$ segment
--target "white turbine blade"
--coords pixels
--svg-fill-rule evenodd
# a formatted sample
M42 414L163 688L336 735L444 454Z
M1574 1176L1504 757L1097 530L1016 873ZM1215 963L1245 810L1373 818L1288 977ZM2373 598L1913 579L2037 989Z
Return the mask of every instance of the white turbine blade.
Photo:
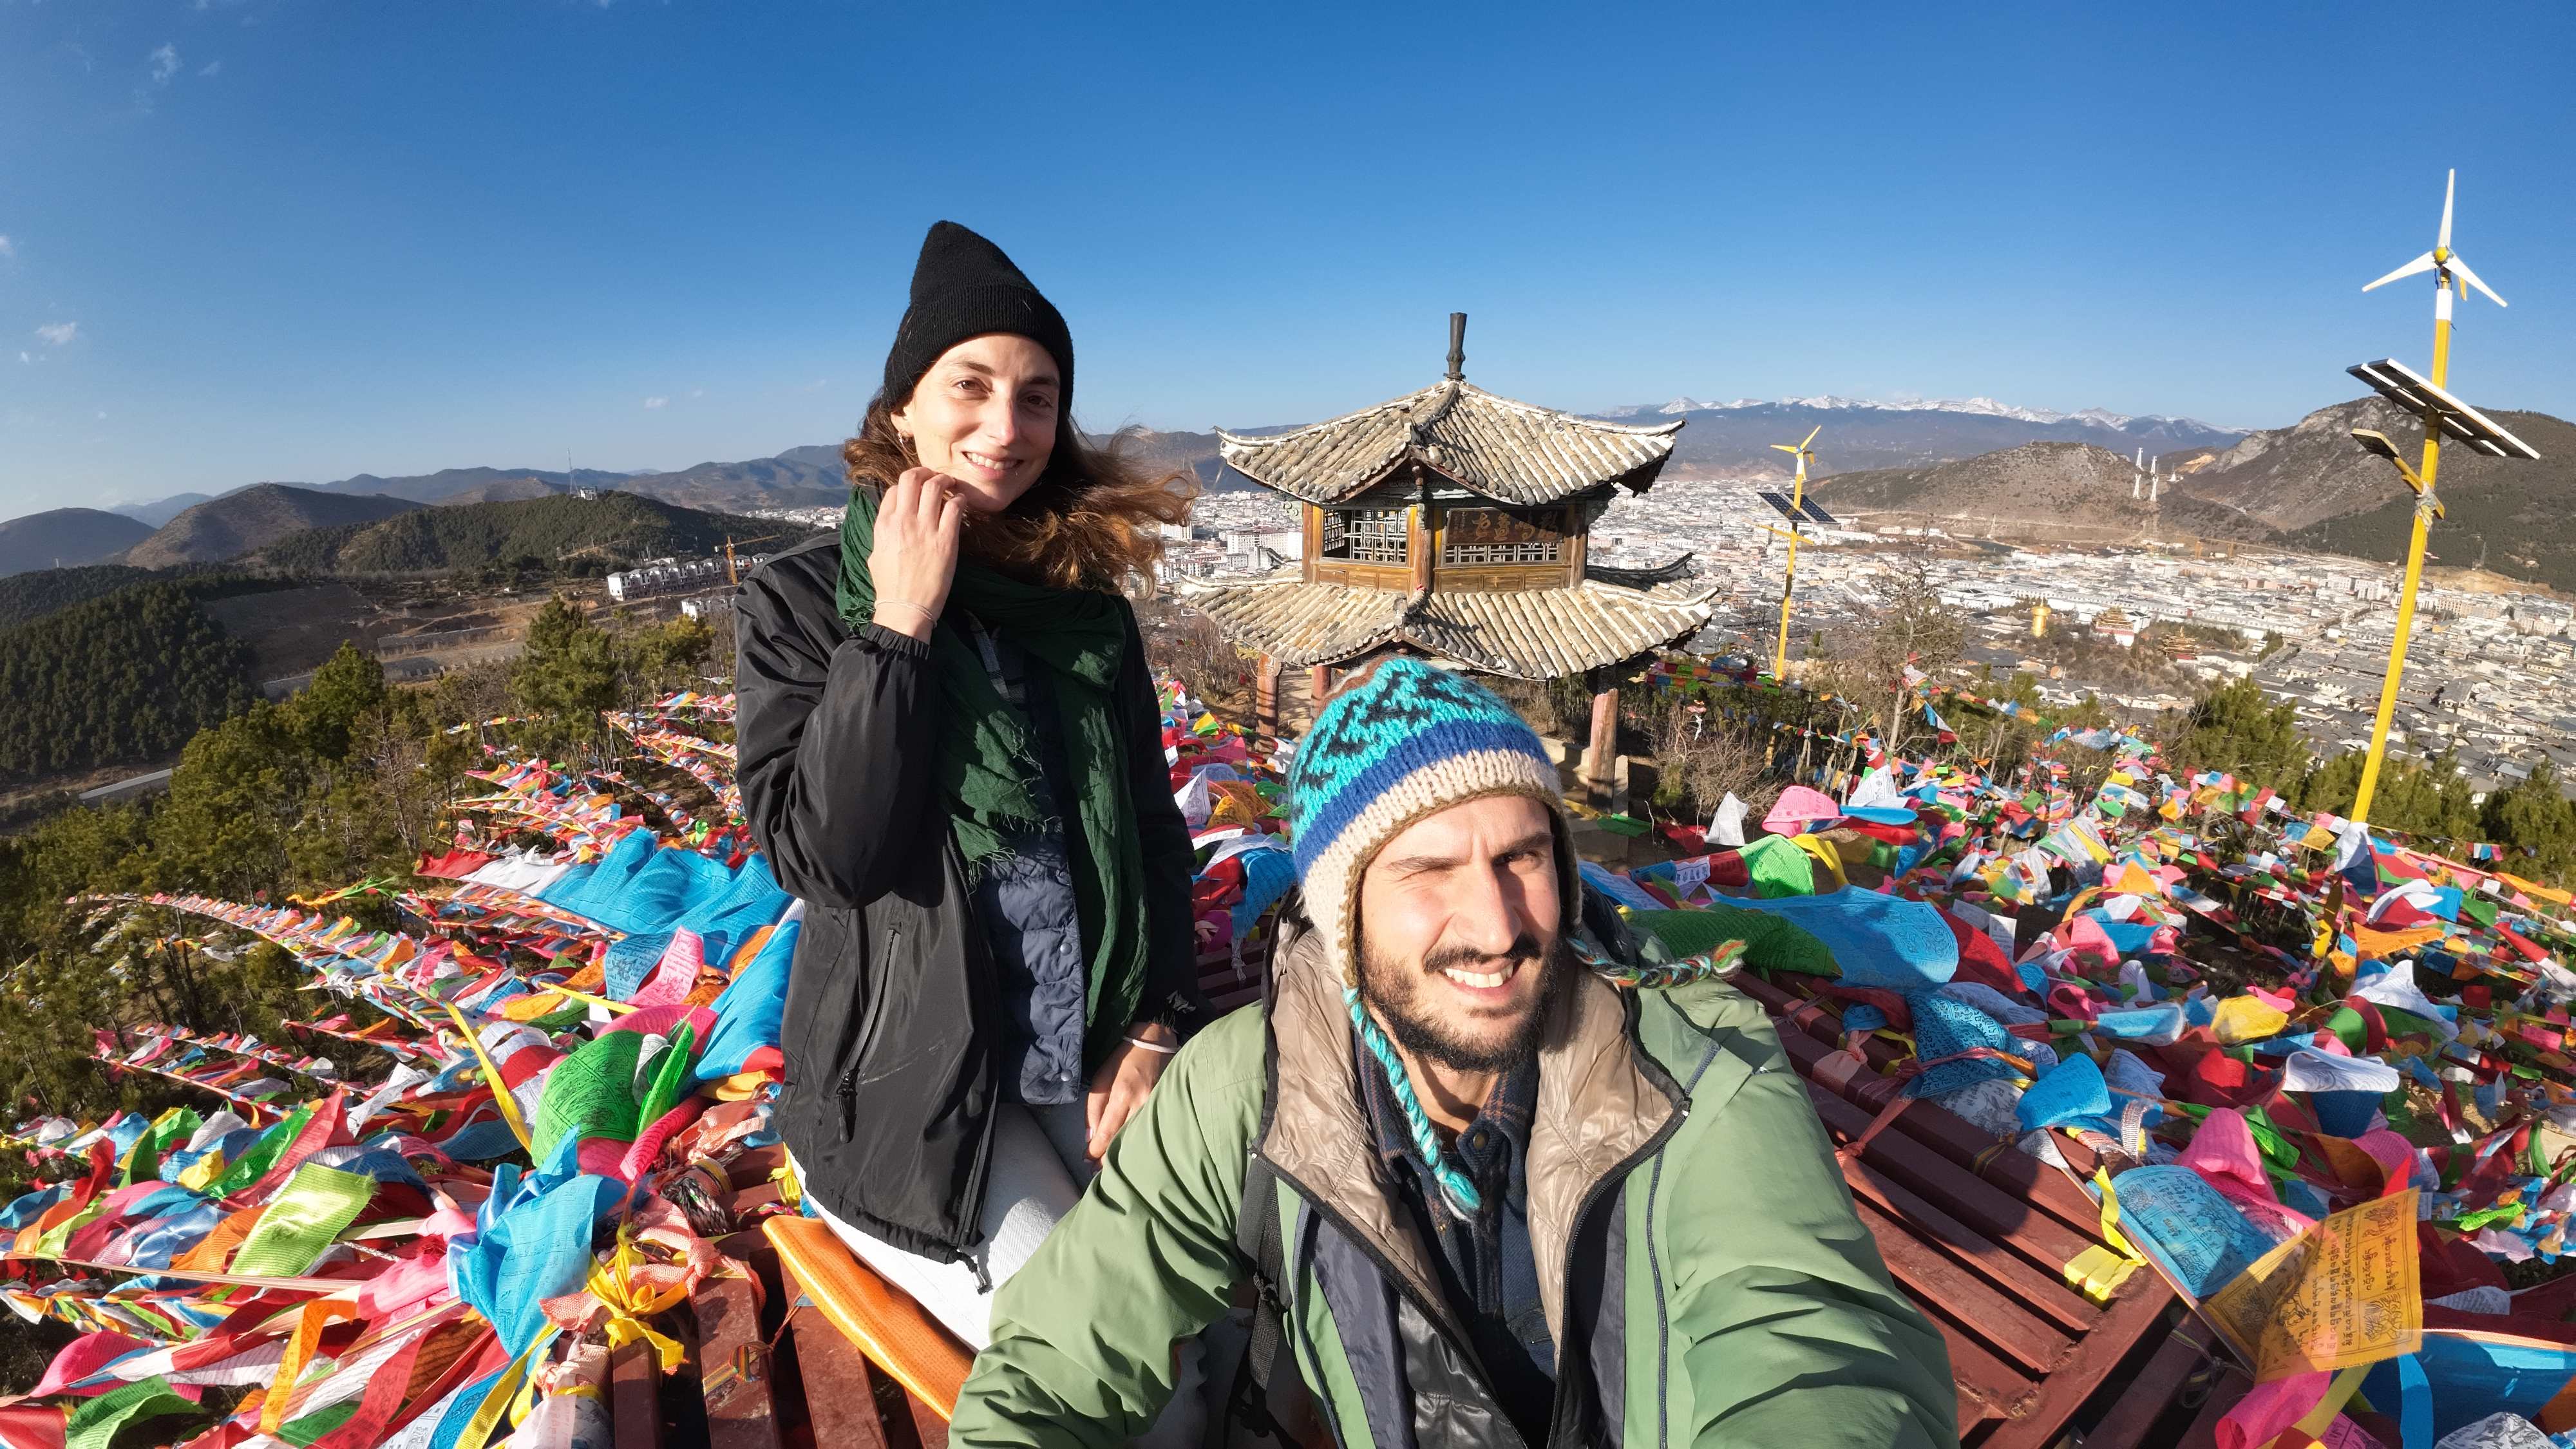
M2366 285L2362 290L2367 291L2408 276L2432 270L2438 265L2430 251L2399 268Z
M2456 168L2448 172L2444 210L2437 240L2437 249L2447 250L2450 245L2454 199L2456 186Z
M2506 302L2484 283L2465 262L2464 258L2454 254L2447 265L2448 270L2459 279L2477 290L2500 307L2508 306Z

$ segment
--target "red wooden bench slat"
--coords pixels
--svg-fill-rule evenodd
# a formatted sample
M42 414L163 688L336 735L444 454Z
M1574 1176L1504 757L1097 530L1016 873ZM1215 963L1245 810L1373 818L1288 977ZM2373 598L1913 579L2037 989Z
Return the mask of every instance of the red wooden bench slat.
M1958 1328L1936 1315L1931 1320L1948 1345L1958 1402L1957 1425L1963 1440L1977 1427L1991 1422L2008 1420L2031 1395L2034 1379L2000 1360Z
M2087 1449L2137 1449L2170 1406L2193 1371L2206 1360L2207 1352L2190 1334L2179 1329L2169 1334L2137 1376L2105 1412L2085 1441Z
M639 1340L611 1350L609 1397L615 1449L658 1449L661 1442L661 1414L652 1346Z
M2094 1243L2085 1237L1902 1132L1900 1126L1879 1135L1862 1150L1861 1159L1998 1242L2007 1243L2052 1273ZM1862 1109L1812 1082L1807 1088L1822 1120L1839 1141L1850 1141L1866 1129L1870 1118Z
M2042 1383L2040 1391L2013 1422L1999 1429L1982 1449L2046 1449L2140 1343L2162 1326L2175 1302L2170 1289L2152 1270L2140 1269L2122 1286L2099 1328L2084 1337L2066 1361Z
M748 1277L706 1279L691 1299L699 1333L701 1389L707 1415L710 1449L781 1449L769 1348L761 1331L757 1288Z
M1856 1204L1862 1222L1870 1230L1890 1270L1909 1295L1938 1314L1963 1327L2034 1375L2045 1374L2070 1355L2074 1342L2001 1293L1988 1281L1914 1236L1906 1226L1863 1199Z
M818 1449L890 1449L878 1404L875 1377L862 1353L816 1309L806 1304L792 1309L786 1324L793 1337L813 1441Z
M1858 1198L1871 1201L1916 1232L1962 1259L1976 1274L2011 1294L2015 1300L2055 1322L2064 1330L2080 1334L2097 1326L2102 1312L2062 1279L2048 1277L1955 1218L1866 1164L1846 1161L1843 1176Z

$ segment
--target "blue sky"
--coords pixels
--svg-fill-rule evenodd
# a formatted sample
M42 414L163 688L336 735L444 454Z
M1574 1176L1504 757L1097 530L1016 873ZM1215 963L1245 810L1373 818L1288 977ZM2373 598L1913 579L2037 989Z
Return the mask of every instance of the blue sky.
M2478 402L2576 413L2576 8L2553 0L2455 10L2436 28L2419 5L1861 6L1040 6L504 0L0 0L0 513L467 464L667 469L841 437L867 400L926 224L950 216L996 237L1067 313L1078 345L1077 415L1090 427L1252 425L1320 418L1427 382L1440 370L1448 310L1470 312L1469 377L1507 394L1572 408L1690 396L1970 396L2274 426L2353 392L2345 364L2429 353L2429 287L2356 288L2431 245L2444 167L2462 167L2458 245L2513 308L2467 303L2453 379Z

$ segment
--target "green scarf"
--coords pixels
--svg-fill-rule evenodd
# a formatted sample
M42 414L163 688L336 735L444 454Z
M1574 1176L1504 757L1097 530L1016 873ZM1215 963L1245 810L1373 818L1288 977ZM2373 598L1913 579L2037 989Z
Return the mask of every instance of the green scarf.
M1086 991L1086 1060L1096 1065L1119 1040L1142 999L1148 950L1141 843L1114 711L1113 688L1125 652L1126 624L1117 596L1097 590L1066 590L1026 583L961 557L943 615L931 633L931 661L945 706L935 769L955 840L972 871L1005 851L1004 836L1040 826L1029 784L1039 770L1026 717L999 692L964 628L967 613L1049 668L1064 737L1074 811L1086 849L1077 853L1074 883L1079 924L1092 947ZM869 565L878 500L875 490L858 487L844 515L837 611L853 631L871 623L875 596Z

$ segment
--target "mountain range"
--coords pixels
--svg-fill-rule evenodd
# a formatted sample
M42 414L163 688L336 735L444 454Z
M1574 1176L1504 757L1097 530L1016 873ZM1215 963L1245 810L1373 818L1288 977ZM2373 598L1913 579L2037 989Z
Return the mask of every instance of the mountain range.
M1971 532L2074 541L2158 535L2240 540L2393 561L2403 558L2414 499L2387 461L2364 452L2349 435L2354 427L2381 430L2413 461L2421 448L2421 423L2373 396L2330 405L2285 428L2257 431L2221 448L2165 456L2161 497L2154 505L2130 498L2135 457L2081 444L2037 442L1924 468L1873 470L1838 475L1817 488L1818 501L1838 515L1893 514ZM2477 567L2520 580L2576 592L2576 424L2541 413L2497 411L2490 416L2542 453L2538 461L2493 459L2455 446L2444 449L2436 489L2447 511L2433 533L2433 561L2447 567Z
M2361 453L2348 439L2351 426L2377 427L2402 441L2418 435L2414 424L2372 398L2329 406L2288 427L2246 433L2184 418L2021 408L1986 399L1877 403L1832 396L1706 403L1689 398L1603 410L1606 419L1684 419L1667 478L1783 479L1790 459L1770 445L1796 441L1821 426L1810 476L1842 479L1825 501L1837 509L1913 512L2006 523L2065 525L2083 510L2089 538L2125 528L2359 551L2381 550L2379 514L2393 509L2401 536L2406 504L2385 463ZM192 493L114 511L63 509L0 523L0 572L109 560L153 566L237 558L304 528L376 521L419 506L452 507L547 498L582 489L623 492L690 509L737 513L762 508L838 505L847 495L837 444L814 444L759 459L635 473L475 467L404 476L363 474L319 485L257 484L214 498ZM2442 493L2493 524L2482 542L2490 568L2576 588L2576 538L2560 543L2558 518L2576 514L2575 440L2566 424L2539 414L2498 414L2544 452L2544 463L2497 462L2453 449L2445 456ZM1220 465L1214 433L1128 428L1114 441L1149 463L1191 471L1205 488L1229 491L1257 486ZM2130 508L2127 485L2142 450L2171 478L2156 509Z
M1795 443L1820 427L1810 477L1865 470L1916 469L2042 441L2090 445L2132 459L2141 448L2151 456L2231 446L2246 434L2186 418L2122 415L2094 409L2072 414L2010 406L1987 399L1884 403L1828 396L1707 403L1684 397L1662 404L1610 408L1598 415L1621 421L1657 421L1679 416L1686 421L1665 476L1676 478L1780 479L1790 476L1791 459L1771 446Z

